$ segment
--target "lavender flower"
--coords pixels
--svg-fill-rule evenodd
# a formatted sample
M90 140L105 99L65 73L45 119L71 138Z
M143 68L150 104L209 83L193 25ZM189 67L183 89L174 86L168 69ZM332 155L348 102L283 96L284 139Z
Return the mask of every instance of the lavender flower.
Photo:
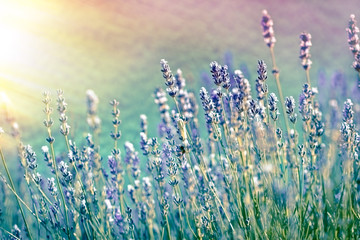
M217 115L219 116L220 124L224 124L225 122L225 120L223 114L223 110L221 102L222 102L221 98L222 94L220 90L219 92L219 89L214 89L211 94L211 99L214 105Z
M192 118L196 118L198 114L199 110L199 106L198 106L194 92L190 92L188 93L189 109L186 111L191 112Z
M127 141L125 143L125 155L124 162L127 164L132 166L133 167L138 168L139 160L138 153L136 152L134 147L133 144Z
M80 202L80 213L83 215L85 215L87 211L86 200L85 199L81 199Z
M216 112L215 114L215 109L213 101L210 98L208 94L208 93L204 87L203 86L200 90L200 100L201 98L203 108L206 114L206 122L210 124L216 121L215 116L217 116Z
M135 194L135 190L134 186L129 184L127 187L127 190L132 201L135 203L137 202Z
M96 114L99 102L99 98L98 97L92 89L88 89L86 92L87 104L88 115L92 115Z
M220 65L215 61L214 61L210 63L210 66L213 79L215 84L220 87L222 85L223 88L227 90L229 89L231 85L230 83L230 79L228 71L228 66L226 65L222 66Z
M67 122L68 118L66 115L67 105L67 104L63 95L63 92L60 88L57 92L58 96L57 101L57 109L60 115L59 120L61 124L60 129L60 133L65 136L68 136L70 132L70 127Z
M226 90L228 90L231 86L230 79L228 71L228 67L229 66L225 65L221 67L221 76L223 85L221 86Z
M97 96L93 90L89 89L86 92L87 113L87 122L90 128L95 131L99 129L101 124L101 120L97 114L97 111L99 100Z
M169 112L170 107L169 106L167 103L168 99L167 101L166 95L163 89L159 88L157 88L154 93L154 101L158 106L162 122L160 130L160 136L164 136L171 127L171 120Z
M51 195L56 196L57 194L58 189L57 189L56 185L55 180L52 176L51 178L48 178L48 189Z
M348 42L350 51L354 54L354 56L359 52L360 48L359 42L359 38L358 33L359 33L359 29L356 25L355 15L351 13L350 18L348 25L348 29L347 27L346 30L348 34Z
M344 103L344 107L342 112L343 114L343 121L346 123L351 126L353 125L354 111L352 110L353 104L351 100L352 99L347 99Z
M274 47L276 40L274 36L273 23L273 21L271 17L268 13L267 10L263 10L262 14L263 14L261 22L261 24L263 28L263 34L264 40L267 45L267 46L271 48Z
M237 88L238 87L240 92L244 95L245 98L251 95L251 87L249 82L248 79L245 78L241 70L235 70L234 73L234 79L237 84Z
M259 60L258 63L258 67L257 74L258 72L258 77L256 81L256 85L257 97L259 100L263 100L268 91L268 88L266 82L265 84L267 77L267 67L264 61L263 60Z
M351 135L351 131L352 132L350 128L349 124L348 124L345 122L344 122L341 124L340 131L342 138L345 143L348 142Z
M63 92L64 94L63 90L60 89L58 90L57 91L58 96L57 101L58 105L57 106L57 110L58 110L60 114L64 114L66 112L67 108L67 103L65 101L65 97L64 99Z
M14 237L10 237L11 240L19 239L23 239L21 237L21 231L19 227L15 224L12 229L11 232L13 236L16 236Z
M356 25L355 15L351 13L350 18L348 25L348 29L347 27L346 30L348 34L348 42L350 51L352 52L354 56L354 60L352 65L355 70L360 73L360 49L358 33L359 33L359 29Z
M180 96L179 95L180 100L181 111L186 122L188 122L194 118L194 112L196 115L197 110L196 107L197 109L196 102L194 106L193 103L190 95L191 94L186 91L183 91L183 99L180 98ZM192 93L191 93L192 95L194 94ZM192 108L195 107L195 109Z
M68 166L64 161L61 161L59 164L59 169L62 175L65 182L68 183L72 181L73 177L71 172L69 171Z
M247 101L251 99L251 93L250 84L249 82L244 76L240 70L235 70L234 75L234 79L238 87L237 89L233 88L232 96L233 98L233 102L235 106L239 111L240 114L246 110L246 105Z
M110 169L110 173L114 175L116 175L117 171L117 162L114 156L113 155L109 155L108 158L108 164Z
M294 124L295 124L297 118L297 114L294 112L295 108L295 101L293 97L291 95L290 97L286 97L285 102L286 112L288 115L290 121Z
M249 104L248 110L248 114L251 119L253 119L257 116L256 115L260 114L261 110L258 104L255 100L252 99L248 101L248 106Z
M49 152L49 150L47 146L42 146L41 150L42 150L44 156L44 160L50 168L51 167L53 166L52 164L52 160L51 156Z
M305 83L303 87L303 90L299 97L299 111L302 116L302 120L305 122L310 120L311 116L312 107L311 105L312 99L314 95L315 94L307 83Z
M126 223L124 218L121 213L119 209L116 209L114 215L114 219L117 226L120 234L124 234L126 231L125 227L125 223Z
M270 93L268 100L269 108L270 111L273 112L277 110L277 107L278 99L275 94L276 93Z
M24 157L26 160L27 165L31 170L35 170L36 169L38 165L37 164L36 153L33 151L31 146L30 145L26 145L24 148Z
M142 178L143 182L143 186L144 194L146 197L150 197L151 195L152 190L150 189L152 189L152 185L149 177L144 177Z
M222 69L221 65L220 65L215 61L214 61L210 63L210 68L211 68L210 72L211 71L214 82L217 86L220 86L222 83L222 79L223 81L221 74L221 67Z
M76 143L70 140L69 139L69 144L70 150L68 154L69 162L72 163L74 162L77 163L80 161L81 157L80 158L80 153L76 145Z
M147 127L148 129L147 122L147 116L145 114L141 114L140 117L140 124L141 132L145 133L146 135L147 131Z
M147 136L144 132L140 132L140 147L143 152L144 155L148 155L149 153L149 143L147 137Z
M278 106L277 108L278 99L275 94L276 93L270 93L269 97L268 98L268 104L271 118L275 121L277 121L279 115Z
M181 69L177 69L175 76L175 81L177 86L179 90L180 93L183 89L184 91L185 85L186 87L186 82L184 78L183 79L183 75Z
M300 55L301 63L304 69L306 70L310 69L312 62L310 59L311 55L310 54L310 48L312 45L311 40L311 36L309 33L303 32L302 34L301 32L300 38L301 42L300 43Z
M295 101L293 97L291 95L290 97L286 97L285 101L286 113L290 115L294 113L295 105Z
M175 79L173 76L170 68L167 61L163 59L161 59L160 63L162 68L161 71L162 73L163 71L163 76L165 80L165 84L167 87L167 89L166 89L169 95L169 96L174 98L178 93L179 89L177 85L175 83Z
M40 184L42 181L42 177L40 173L36 172L37 173L33 173L32 176L33 179L36 184Z
M355 54L353 63L352 65L355 70L360 73L360 51L359 51ZM359 84L360 86L360 83Z
M65 136L69 135L70 131L70 127L67 123L63 123L60 127L60 133ZM60 115L60 121L62 121L61 119L63 119L64 115L62 115L61 117Z
M216 134L220 134L219 130L218 132L217 130L215 134L213 131L218 129L213 129L213 124L215 124L219 123L219 116L215 109L214 104L210 98L205 88L203 86L200 90L200 100L201 98L203 108L205 112L205 118L207 126L208 132L209 133L211 137L217 138L217 136Z
M112 200L116 198L116 189L112 187L105 187L106 199Z
M121 120L119 120L120 115L120 111L118 108L119 103L116 99L112 99L114 100L110 101L110 104L113 108L111 113L113 117L112 123L114 127L114 132L112 131L111 130L110 137L116 142L121 138L121 132L122 131L118 130L120 123L121 125ZM115 142L115 147L118 145Z

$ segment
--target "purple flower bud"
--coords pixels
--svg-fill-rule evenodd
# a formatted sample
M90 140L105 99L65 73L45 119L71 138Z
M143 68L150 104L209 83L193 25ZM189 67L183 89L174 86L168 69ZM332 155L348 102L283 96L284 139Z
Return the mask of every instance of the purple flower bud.
M351 100L352 99L348 99L344 102L343 117L343 121L346 122L346 123L351 125L353 123L354 111L352 110L353 104Z
M356 25L355 15L351 13L350 18L348 25L348 29L347 27L346 30L348 34L348 40L349 48L354 55L355 56L359 51L360 50L358 33L359 33L359 29Z
M31 146L30 145L26 145L24 148L24 156L26 160L27 164L27 165L31 170L35 170L37 168L37 164L36 153L33 151Z
M311 36L309 33L303 32L300 36L301 41L300 44L300 55L301 63L304 69L306 70L310 69L312 62L310 59L311 55L310 54L310 48L312 45L311 40Z
M273 47L276 41L275 36L274 38L273 21L267 11L268 10L263 10L263 14L261 22L261 24L263 28L263 34L264 40L268 47Z
M51 195L56 196L57 194L57 190L58 190L55 183L55 179L52 177L50 178L48 178L48 189L51 194Z

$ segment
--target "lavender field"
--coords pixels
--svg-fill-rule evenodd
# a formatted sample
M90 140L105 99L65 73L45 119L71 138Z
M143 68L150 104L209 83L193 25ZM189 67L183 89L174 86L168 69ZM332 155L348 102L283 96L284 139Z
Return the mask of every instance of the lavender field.
M242 38L261 39L246 63L233 56L241 53L221 50L224 55L190 68L191 53L173 61L165 56L147 64L150 69L156 68L158 82L149 81L143 84L153 93L144 97L145 88L139 80L123 84L85 83L82 88L75 84L64 90L55 88L44 92L40 102L31 106L38 109L35 118L24 118L14 113L5 91L1 92L3 117L0 130L0 239L251 239L360 239L360 138L358 126L360 105L360 49L356 16L350 11L345 18L333 20L343 23L343 35L333 35L331 41L339 43L317 64L316 54L328 45L312 39L317 33L301 31L296 34L277 34L278 22L270 10L255 12L257 27ZM295 53L284 47L286 42L296 42L297 49ZM118 86L124 94L116 98L109 98ZM84 105L80 105L79 92L85 86ZM198 75L187 74L183 67L192 71L198 70ZM146 77L133 68L131 72L136 76ZM321 68L329 60L326 56L335 62ZM32 127L34 119L43 119ZM282 61L289 59L285 64L283 72Z

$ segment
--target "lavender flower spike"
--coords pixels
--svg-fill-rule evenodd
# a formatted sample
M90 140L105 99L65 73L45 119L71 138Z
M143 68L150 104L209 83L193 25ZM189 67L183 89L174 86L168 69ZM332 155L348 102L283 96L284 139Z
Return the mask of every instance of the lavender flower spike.
M291 95L290 97L286 97L285 102L286 109L286 113L290 115L294 112L295 106L295 101L293 97Z
M220 65L215 61L214 61L210 63L210 68L211 68L210 72L211 71L214 82L217 86L220 86L222 84L221 67L222 69L221 65Z
M162 68L161 71L165 80L165 84L167 87L167 89L166 89L169 95L174 98L177 94L179 90L178 86L174 83L176 82L175 78L172 73L170 67L165 59L161 59L160 63Z
M269 97L268 98L268 105L270 113L271 118L272 118L275 122L278 118L279 113L277 105L278 101L278 99L276 95L274 94L276 93L270 93Z
M295 108L295 101L293 97L291 95L290 97L286 97L285 102L286 112L288 115L290 121L291 121L294 125L297 119L297 114L294 112Z
M343 121L346 122L346 123L351 125L353 123L354 111L352 110L353 104L351 100L352 99L348 99L344 102L343 115Z
M258 67L257 74L258 72L258 77L256 80L256 84L257 98L260 100L264 99L264 98L268 91L266 82L267 76L267 67L264 61L263 60L259 60L258 63Z
M352 65L355 70L360 73L360 50L359 53L358 51L354 57L354 60ZM360 83L359 84L360 86Z
M346 30L348 34L348 40L349 48L354 55L355 56L359 51L360 50L359 39L358 32L359 34L359 29L356 25L355 15L351 13L348 27Z
M101 122L101 120L97 114L98 108L99 100L97 96L93 90L89 89L86 92L87 114L88 112L87 121L87 122L90 127L91 128L95 130L100 128Z
M36 169L38 165L37 166L37 161L35 152L33 151L31 146L30 145L26 145L24 148L24 156L26 160L27 164L28 167L32 170Z
M275 45L276 39L274 35L273 25L273 21L271 17L268 13L267 10L263 10L263 14L261 22L261 24L263 28L263 34L264 40L268 47L272 48Z
M360 73L360 50L359 39L358 32L359 34L359 29L356 25L355 15L351 13L350 18L348 25L348 29L347 27L346 30L348 34L348 40L349 48L353 54L354 56L354 60L352 65L355 70Z
M311 39L311 34L304 32L300 35L301 42L300 43L300 55L301 63L304 69L306 70L310 69L312 62L310 59L311 55L310 54L310 47L312 46Z

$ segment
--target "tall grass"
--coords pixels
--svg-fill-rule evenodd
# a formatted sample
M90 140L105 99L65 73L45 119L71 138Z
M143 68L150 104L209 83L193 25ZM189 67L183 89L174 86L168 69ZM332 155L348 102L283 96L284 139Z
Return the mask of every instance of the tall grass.
M71 128L68 123L67 105L64 93L59 89L55 105L49 93L44 94L44 124L48 136L35 136L45 139L41 155L37 155L30 145L23 144L14 120L8 121L13 128L11 133L18 145L18 157L21 177L14 178L8 169L8 161L0 149L0 157L6 174L1 174L0 189L0 239L218 239L360 239L360 188L359 165L360 139L355 120L354 103L348 98L340 109L337 98L329 99L330 107L320 106L317 99L318 89L311 84L310 74L311 62L310 57L311 35L305 32L300 34L300 57L305 79L299 98L283 96L279 72L275 59L275 40L272 21L268 12L264 10L262 19L263 35L272 57L272 77L268 76L267 65L263 60L258 61L258 76L254 84L250 83L239 69L229 74L227 66L214 62L210 63L210 72L214 82L213 89L200 88L199 94L186 89L186 82L180 69L174 75L167 61L162 59L160 63L166 89L157 88L154 93L154 100L158 107L160 119L158 136L148 136L147 116L141 115L139 121L139 143L126 142L122 148L118 141L122 137L119 104L118 100L111 100L109 108L109 120L115 129L108 134L112 141L112 150L108 156L100 156L98 137L101 127L101 122L97 114L98 98L93 90L87 91L87 105L89 132L81 145L77 145L72 139ZM358 72L360 51L355 17L351 15L348 28L349 44L354 57L354 68ZM277 94L267 87L267 81L276 81ZM59 151L56 144L62 141L66 144L66 152ZM60 131L63 137L59 139L54 138L53 131ZM60 129L54 129L54 119L59 119Z

